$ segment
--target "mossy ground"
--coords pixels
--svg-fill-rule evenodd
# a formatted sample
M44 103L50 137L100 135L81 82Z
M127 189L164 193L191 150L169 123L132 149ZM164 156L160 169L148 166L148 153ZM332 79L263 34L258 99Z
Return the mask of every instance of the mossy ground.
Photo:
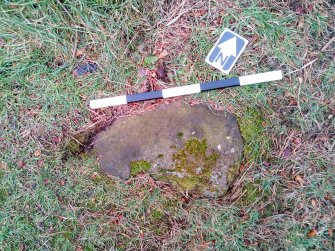
M260 111L255 109L247 109L242 116L237 119L237 120L244 143L243 156L246 160L250 161L254 161L258 159L262 154L265 150L269 149L270 145L270 140L268 136L266 136L264 132L266 124L266 120L263 117Z
M260 180L255 180L257 181L249 182L245 183L243 186L243 192L242 190L243 196L239 199L238 203L239 203L244 206L249 205L255 202L256 202L257 199L261 199L263 194L263 191L261 185L262 185L262 181ZM263 198L265 201L269 195L267 192Z
M68 141L65 146L65 153L68 154L68 153L74 156L77 156L83 153L86 149L85 149L89 143L90 140L93 135L94 137L95 132L89 131L88 131L69 137Z

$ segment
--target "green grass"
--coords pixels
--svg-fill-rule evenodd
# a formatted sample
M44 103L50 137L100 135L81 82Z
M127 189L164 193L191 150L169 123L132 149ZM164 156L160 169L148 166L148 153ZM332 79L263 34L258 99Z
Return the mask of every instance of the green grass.
M186 1L184 8L189 10L167 28L166 24L178 15L178 3L130 0L120 1L76 0L70 1L3 1L0 8L0 250L197 250L333 250L335 242L329 230L334 228L335 209L334 146L335 116L334 89L335 64L333 60L334 42L325 51L320 50L334 35L334 14L329 1L295 1L290 4L279 1L229 1L230 7L216 1ZM226 26L232 29L251 41L229 76L280 69L287 74L316 59L313 65L286 76L283 81L254 86L216 91L183 98L187 102L198 101L231 112L238 118L245 143L245 150L240 177L226 197L208 200L187 198L176 191L153 182L149 176L142 174L134 177L128 182L102 176L95 158L81 155L64 160L65 145L74 133L86 131L96 123L100 125L120 115L132 113L127 108L107 109L95 114L88 109L88 100L95 98L121 94L137 90L141 84L137 74L142 67L154 70L160 46L170 54L164 58L171 86L222 78L221 74L204 63L204 58L217 37ZM82 78L75 78L71 72L77 64L89 59L98 63L99 71ZM308 234L314 228L318 234L310 239ZM305 183L301 186L295 179L297 174ZM297 7L305 8L305 13L297 13ZM75 56L77 50L85 55L80 58Z

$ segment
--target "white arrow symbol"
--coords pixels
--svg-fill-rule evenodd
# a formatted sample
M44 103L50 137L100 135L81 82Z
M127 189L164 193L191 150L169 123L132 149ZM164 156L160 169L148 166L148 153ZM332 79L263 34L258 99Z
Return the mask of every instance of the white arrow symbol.
M220 48L220 52L216 58L213 63L213 66L217 68L222 69L224 65L230 56L232 56L236 57L236 37L234 37L230 39L224 42L223 42L216 47L218 47Z

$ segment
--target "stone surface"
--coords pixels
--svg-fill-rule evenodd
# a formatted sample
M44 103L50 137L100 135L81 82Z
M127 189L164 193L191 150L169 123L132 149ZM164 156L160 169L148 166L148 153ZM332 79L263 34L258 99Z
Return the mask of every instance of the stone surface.
M163 106L160 109L143 114L119 119L111 126L96 135L94 139L96 150L102 170L107 174L125 179L139 172L144 171L151 173L157 179L167 181L184 191L197 195L210 197L224 193L236 172L243 149L242 139L235 118L230 114L220 111L213 112L203 105L189 107L179 104Z

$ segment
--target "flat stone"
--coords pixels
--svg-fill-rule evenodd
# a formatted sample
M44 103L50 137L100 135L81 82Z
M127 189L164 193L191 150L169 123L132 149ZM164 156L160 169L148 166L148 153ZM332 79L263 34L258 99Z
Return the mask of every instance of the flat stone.
M194 195L210 197L223 194L236 174L243 149L243 143L236 120L231 114L221 111L212 111L203 105L198 105L190 107L178 104L167 105L155 110L139 115L118 119L113 125L98 133L94 139L94 146L96 150L101 168L106 174L119 177L126 180L132 175L136 175L136 172L147 171L156 179L168 182L184 192L193 193Z

